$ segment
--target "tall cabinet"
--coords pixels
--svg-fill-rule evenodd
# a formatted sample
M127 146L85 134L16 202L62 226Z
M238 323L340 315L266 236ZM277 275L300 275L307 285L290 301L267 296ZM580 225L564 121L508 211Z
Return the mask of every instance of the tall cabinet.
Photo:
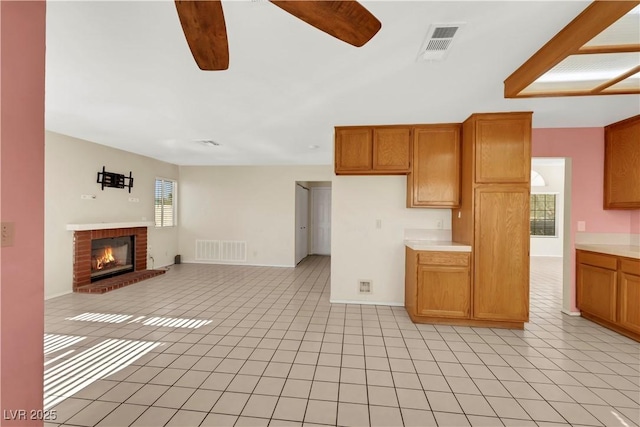
M461 194L460 208L452 210L452 235L454 241L472 245L472 271L471 318L489 324L508 327L523 327L523 322L529 321L529 242L531 139L531 112L501 113L474 114L463 123L462 154Z

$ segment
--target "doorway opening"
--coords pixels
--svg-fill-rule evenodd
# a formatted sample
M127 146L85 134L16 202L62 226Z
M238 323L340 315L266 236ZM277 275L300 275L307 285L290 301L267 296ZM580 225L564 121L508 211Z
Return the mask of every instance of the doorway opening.
M571 158L540 158L534 157L531 164L532 174L531 189L530 244L531 297L532 301L538 298L551 298L557 302L563 312L570 314L573 296L571 289L571 224L570 220L571 212Z
M295 265L299 264L303 259L310 255L331 255L331 182L325 181L300 181L296 183L295 198Z

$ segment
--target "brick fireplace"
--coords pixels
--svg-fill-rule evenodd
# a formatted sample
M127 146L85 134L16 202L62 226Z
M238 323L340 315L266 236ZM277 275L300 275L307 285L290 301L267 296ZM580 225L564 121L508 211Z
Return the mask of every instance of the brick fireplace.
M147 270L147 227L125 227L119 228L84 230L74 230L73 287L73 292L96 293L103 293L156 276L165 272L164 270ZM113 238L127 236L133 236L134 247L133 251L134 261L134 271L102 280L92 282L91 276L92 266L92 240L97 239Z

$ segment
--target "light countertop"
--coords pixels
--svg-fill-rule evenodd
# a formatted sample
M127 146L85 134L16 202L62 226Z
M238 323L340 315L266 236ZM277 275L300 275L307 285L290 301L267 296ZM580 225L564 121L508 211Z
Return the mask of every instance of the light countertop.
M420 251L440 251L463 252L471 252L471 246L453 242L449 241L429 240L404 240L405 246L406 246L413 250Z
M612 255L640 259L640 246L624 245L617 245L595 244L575 244L576 249L589 251Z

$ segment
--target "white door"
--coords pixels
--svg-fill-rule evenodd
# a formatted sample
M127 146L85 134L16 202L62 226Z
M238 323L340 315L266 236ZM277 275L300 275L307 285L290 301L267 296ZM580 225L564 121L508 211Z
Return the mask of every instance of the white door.
M309 211L308 207L309 201L309 193L307 189L299 185L296 185L296 201L295 224L296 229L295 244L295 262L297 264L308 255L308 219Z
M311 216L312 246L311 253L322 255L331 255L331 187L315 187L311 189L312 196L312 200L311 204L312 208Z

